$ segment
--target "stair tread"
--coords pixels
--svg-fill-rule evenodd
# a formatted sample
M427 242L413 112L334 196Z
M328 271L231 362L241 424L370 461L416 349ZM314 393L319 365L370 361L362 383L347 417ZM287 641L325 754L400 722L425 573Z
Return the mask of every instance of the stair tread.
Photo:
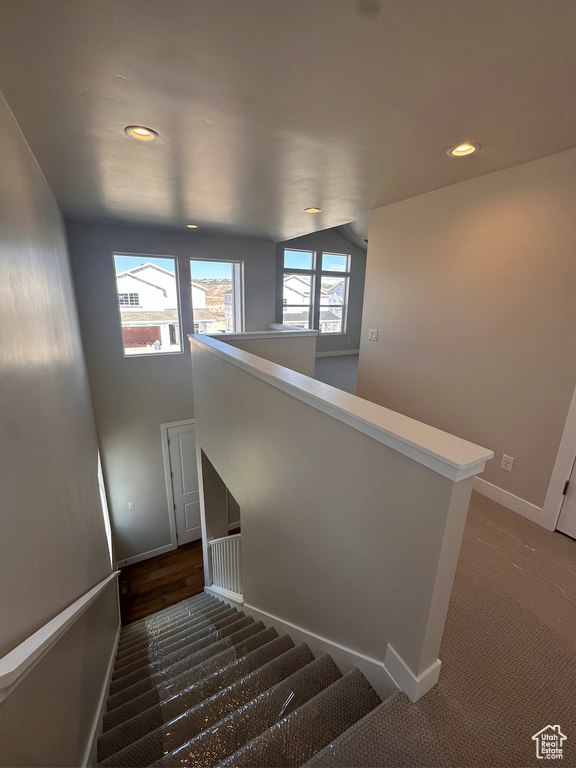
M171 634L176 630L180 630L197 621L202 621L210 618L218 614L222 609L222 603L217 603L208 605L204 608L191 609L183 612L161 624L147 627L135 635L132 635L128 638L124 638L119 648L123 654L129 650L133 650L144 643L161 640Z
M152 708L160 706L177 715L178 699L184 699L186 704L184 710L188 709L215 694L232 683L294 646L288 635L277 636L274 630L266 630L249 639L251 647L246 654L235 659L220 668L209 670L203 678L196 678L185 673L174 680L172 688L165 692L160 689L153 689L109 712L104 717L104 732Z
M296 768L304 763L381 703L379 697L359 670L354 669L286 717L220 762L218 767L251 768Z
M122 629L122 636L125 637L135 634L143 628L157 623L166 617L173 616L185 610L219 602L217 599L204 593L182 601L159 611L153 614L126 625Z
M177 648L169 647L167 651L158 653L156 659L150 662L139 660L130 665L117 677L111 682L110 691L112 695L117 692L141 679L152 676L171 666L175 663L189 657L202 649L207 648L228 637L248 626L255 623L253 617L239 616L234 623L220 630L214 630L197 639L193 639Z
M146 641L142 646L130 653L117 657L114 668L115 672L139 659L153 659L156 652L174 645L194 635L198 638L212 630L212 628L219 629L233 622L236 616L242 617L246 614L235 609L228 609L209 619L187 626L180 630L168 635L161 640L151 641Z
M163 704L152 708L121 724L99 737L98 744L98 760L103 760L171 720L187 712L188 738L192 738L211 724L217 722L230 712L247 703L250 699L271 687L314 659L313 655L307 646L303 643L288 650L205 699L190 706L188 697L184 695L177 695Z
M187 712L169 722L102 762L101 767L122 766L126 768L139 768L157 760L161 766L177 766L193 764L198 768L209 768L234 752L247 741L255 737L337 680L342 675L329 655L323 655L307 664L262 692L248 688L249 699L230 713L222 712L216 723L203 725L195 718L196 712ZM200 724L201 731L190 740L190 728Z
M233 642L226 647L220 646L221 650L213 655L206 657L201 661L197 659L193 667L189 666L185 660L164 671L162 675L158 674L150 678L138 682L109 697L108 702L109 710L114 708L134 697L151 689L155 686L165 692L171 691L175 693L176 687L181 684L180 675L185 674L189 677L190 681L204 677L211 671L218 669L234 660L246 652L245 648L252 650L254 646L250 642L251 636L247 636L240 646L236 647ZM256 622L246 629L251 630L255 627L264 626ZM255 630L258 635L269 630L262 629L259 631ZM273 633L268 639L275 637L277 633Z
M384 768L415 768L422 765L423 755L426 755L426 764L444 768L450 764L443 751L436 732L430 726L428 717L412 704L405 694L399 691L393 694L377 707L314 756L305 764L305 768L364 768L364 766L380 766ZM403 723L406 727L399 728L397 723ZM406 738L408 732L411 738Z

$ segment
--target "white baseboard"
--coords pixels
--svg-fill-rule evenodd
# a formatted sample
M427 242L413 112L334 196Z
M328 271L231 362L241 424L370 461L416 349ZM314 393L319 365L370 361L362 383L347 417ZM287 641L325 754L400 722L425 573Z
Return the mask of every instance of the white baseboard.
M329 653L343 674L356 667L362 672L383 700L399 689L386 669L383 663L317 635L305 629L244 603L242 606L242 610L257 620L262 620L266 626L274 626L279 633L287 633L295 643L306 642L315 656L325 653Z
M124 567L156 556L176 549L177 545L175 543L171 543L162 547L152 550L143 553L126 559L117 561L117 568Z
M399 688L409 697L412 702L415 702L428 692L438 681L440 671L441 663L439 659L420 675L416 677L390 644L387 645L384 664L387 670Z
M402 690L414 702L427 693L438 681L441 664L439 660L417 678L392 647L388 644L384 662L371 658L351 649L347 648L248 604L232 599L216 586L205 587L205 592L224 600L233 607L240 608L257 620L263 621L266 626L274 626L279 633L287 633L295 643L306 642L315 656L325 653L329 653L343 674L353 668L357 668L363 673L383 701L397 690Z
M238 607L239 605L243 605L243 597L242 595L217 586L212 585L209 587L205 587L205 592L207 592L218 598L222 598L234 607Z
M330 357L350 355L358 355L360 350L358 349L354 349L352 350L329 351L325 352L316 352L315 357L317 358Z
M542 525L542 508L539 507L478 477L475 477L473 487L479 493L537 524Z
M240 527L241 526L241 522L239 519L238 521L231 523L228 524L228 531L230 531Z
M120 616L119 623L108 666L107 671L101 693L99 703L93 723L90 736L84 758L81 765L85 767L91 768L97 764L97 740L102 731L103 718L106 710L106 706L110 684L113 672L121 629Z

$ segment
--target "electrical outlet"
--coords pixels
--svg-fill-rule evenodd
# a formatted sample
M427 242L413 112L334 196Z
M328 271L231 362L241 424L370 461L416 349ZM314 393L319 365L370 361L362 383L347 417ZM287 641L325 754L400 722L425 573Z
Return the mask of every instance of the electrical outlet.
M128 502L128 509L132 510L135 509L135 503L133 502Z
M368 338L370 340L377 341L378 339L378 330L376 329L369 329Z
M513 465L514 459L514 458L510 456L504 454L502 457L501 463L500 467L505 470L511 473Z

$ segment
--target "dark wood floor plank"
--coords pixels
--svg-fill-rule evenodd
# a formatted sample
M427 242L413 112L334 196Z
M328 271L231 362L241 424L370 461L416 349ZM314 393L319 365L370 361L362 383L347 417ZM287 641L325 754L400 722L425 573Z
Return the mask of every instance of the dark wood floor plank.
M129 566L121 569L120 580L120 601L122 624L126 625L203 591L204 587L204 577L201 541L196 541L169 552Z

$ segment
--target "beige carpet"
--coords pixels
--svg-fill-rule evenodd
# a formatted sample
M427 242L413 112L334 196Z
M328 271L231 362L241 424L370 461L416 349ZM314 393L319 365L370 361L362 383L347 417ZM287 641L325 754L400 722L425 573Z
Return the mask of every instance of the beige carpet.
M309 765L327 768L382 766L389 768L413 768L417 766L515 767L545 765L576 766L576 542L558 533L549 532L479 495L473 494L440 655L443 664L439 684L416 704L411 704L403 694L397 694L368 716L355 731L354 739L346 736ZM563 760L537 760L533 735L548 725L560 725L565 736Z
M461 552L441 653L443 670L438 686L416 705L420 714L426 715L437 734L450 765L475 766L521 766L555 762L576 767L576 542L558 533L549 532L479 495L474 493ZM564 743L564 758L560 761L543 761L536 758L533 735L548 724L559 724L568 739Z

